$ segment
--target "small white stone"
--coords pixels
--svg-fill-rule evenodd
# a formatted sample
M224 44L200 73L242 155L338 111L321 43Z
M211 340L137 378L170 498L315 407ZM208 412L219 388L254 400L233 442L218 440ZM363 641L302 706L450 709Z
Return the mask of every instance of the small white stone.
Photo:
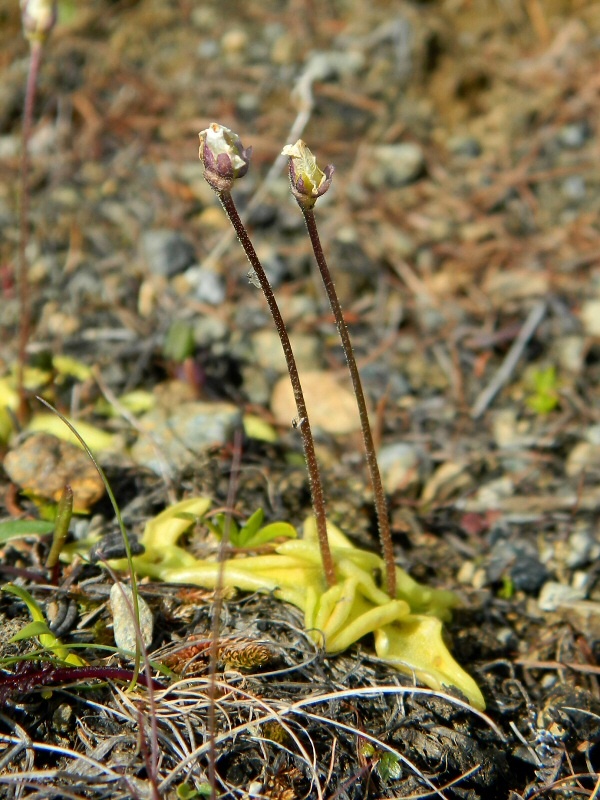
M380 450L378 459L384 485L386 492L391 494L399 490L406 491L418 482L420 470L420 458L418 450L412 445L400 442L387 445Z
M584 599L586 593L581 590L572 587L568 585L559 583L555 581L549 581L545 583L540 591L538 599L538 605L541 610L548 612L555 611L561 606L565 604Z
M600 336L600 300L595 299L584 302L581 309L580 316L586 334L593 336Z
M133 615L133 594L130 586L122 583L112 585L110 596L110 602L113 618L114 639L118 648L131 653L135 653L137 636ZM153 615L146 601L138 593L139 626L144 646L149 647L152 641L153 633Z
M596 475L600 472L600 445L593 445L588 442L579 442L573 447L568 456L565 467L565 472L568 477L575 477L584 473L592 473Z

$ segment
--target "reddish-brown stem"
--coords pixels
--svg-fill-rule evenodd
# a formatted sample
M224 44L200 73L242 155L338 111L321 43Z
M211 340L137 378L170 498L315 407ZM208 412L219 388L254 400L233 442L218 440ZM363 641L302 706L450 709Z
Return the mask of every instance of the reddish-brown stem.
M311 494L324 570L328 586L335 585L335 571L327 534L325 505L320 474L315 452L314 443L299 375L291 344L278 305L267 277L238 213L230 191L221 191L217 193L225 211L229 218L248 259L257 276L271 313L282 345L293 390L299 422L298 427L301 434L309 478Z
M36 87L42 51L42 41L32 40L30 47L30 58L25 100L22 129L19 214L20 228L18 258L18 289L20 322L19 327L17 368L17 386L19 397L18 419L22 422L27 418L27 404L24 381L26 350L30 335L31 321L31 313L28 278L27 248L29 231L29 192L28 179L29 163L28 150L31 128Z
M301 201L297 201L304 216L314 253L335 319L337 328L342 344L352 381L358 407L368 467L373 491L380 538L386 570L386 582L388 594L392 597L396 597L396 572L387 505L379 468L363 389L348 330L331 275L325 258L312 209L304 207Z
M56 667L49 666L39 669L27 669L21 672L0 676L0 702L5 703L8 698L15 693L21 696L29 692L38 690L44 686L85 681L94 679L107 680L117 680L130 683L135 679L142 685L156 690L165 688L160 682L151 677L141 674L136 676L132 670L108 666Z

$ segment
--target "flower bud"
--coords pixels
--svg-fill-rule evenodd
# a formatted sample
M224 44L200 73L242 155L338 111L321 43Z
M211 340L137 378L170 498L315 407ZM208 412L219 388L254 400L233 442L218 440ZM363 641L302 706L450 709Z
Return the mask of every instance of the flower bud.
M327 191L331 185L334 168L331 164L326 166L324 173L318 166L314 156L303 140L299 139L294 145L286 145L281 154L289 156L289 172L292 191L300 206L306 209L311 209L315 204L317 199Z
M211 123L208 128L199 133L199 157L205 168L205 178L211 187L217 192L230 191L234 180L245 175L249 166L252 148L244 148L239 137L229 129L216 123Z
M54 26L57 18L57 4L56 0L20 0L23 31L26 38L31 42L37 41L43 43Z

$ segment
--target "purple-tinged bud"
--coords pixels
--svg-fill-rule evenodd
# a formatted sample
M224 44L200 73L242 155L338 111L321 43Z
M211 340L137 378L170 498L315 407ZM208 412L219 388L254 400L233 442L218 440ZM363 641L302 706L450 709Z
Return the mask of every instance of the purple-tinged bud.
M324 172L319 168L314 156L303 140L299 139L294 145L286 145L281 154L289 156L289 173L292 192L302 208L312 209L317 199L325 193L331 185L334 168L331 164L326 166Z
M216 123L211 123L208 128L199 133L199 157L205 168L204 177L212 188L218 193L231 190L234 180L243 177L248 170L251 156L252 148L244 148L239 137L229 129Z
M38 42L43 43L54 26L57 18L57 4L56 0L20 0L23 31L26 38L31 42Z

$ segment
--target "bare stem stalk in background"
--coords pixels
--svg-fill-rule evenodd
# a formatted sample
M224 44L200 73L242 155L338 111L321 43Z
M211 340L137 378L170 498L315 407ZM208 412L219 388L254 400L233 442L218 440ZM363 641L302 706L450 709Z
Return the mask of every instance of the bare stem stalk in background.
M28 182L29 166L28 149L31 129L36 87L43 45L40 40L31 40L30 45L30 58L25 100L22 129L20 180L18 273L19 327L17 369L17 389L19 396L18 418L22 422L27 418L27 403L24 382L24 376L26 360L26 350L30 335L31 323L31 308L28 275L27 248L29 236L29 186Z
M258 279L277 329L284 353L296 404L299 422L298 426L301 434L309 478L310 487L325 575L329 586L335 585L335 571L327 535L325 506L322 485L315 451L313 438L297 366L289 338L278 305L267 277L239 215L230 191L216 192L232 224L248 259Z
M30 45L30 57L22 129L22 139L19 214L18 291L20 319L19 327L17 373L17 386L19 397L18 419L22 422L27 418L28 410L24 379L27 345L29 340L31 327L31 304L28 277L27 248L29 233L29 185L28 181L29 163L28 151L37 81L41 60L43 45L54 26L57 18L57 0L20 0L21 15L23 32Z

